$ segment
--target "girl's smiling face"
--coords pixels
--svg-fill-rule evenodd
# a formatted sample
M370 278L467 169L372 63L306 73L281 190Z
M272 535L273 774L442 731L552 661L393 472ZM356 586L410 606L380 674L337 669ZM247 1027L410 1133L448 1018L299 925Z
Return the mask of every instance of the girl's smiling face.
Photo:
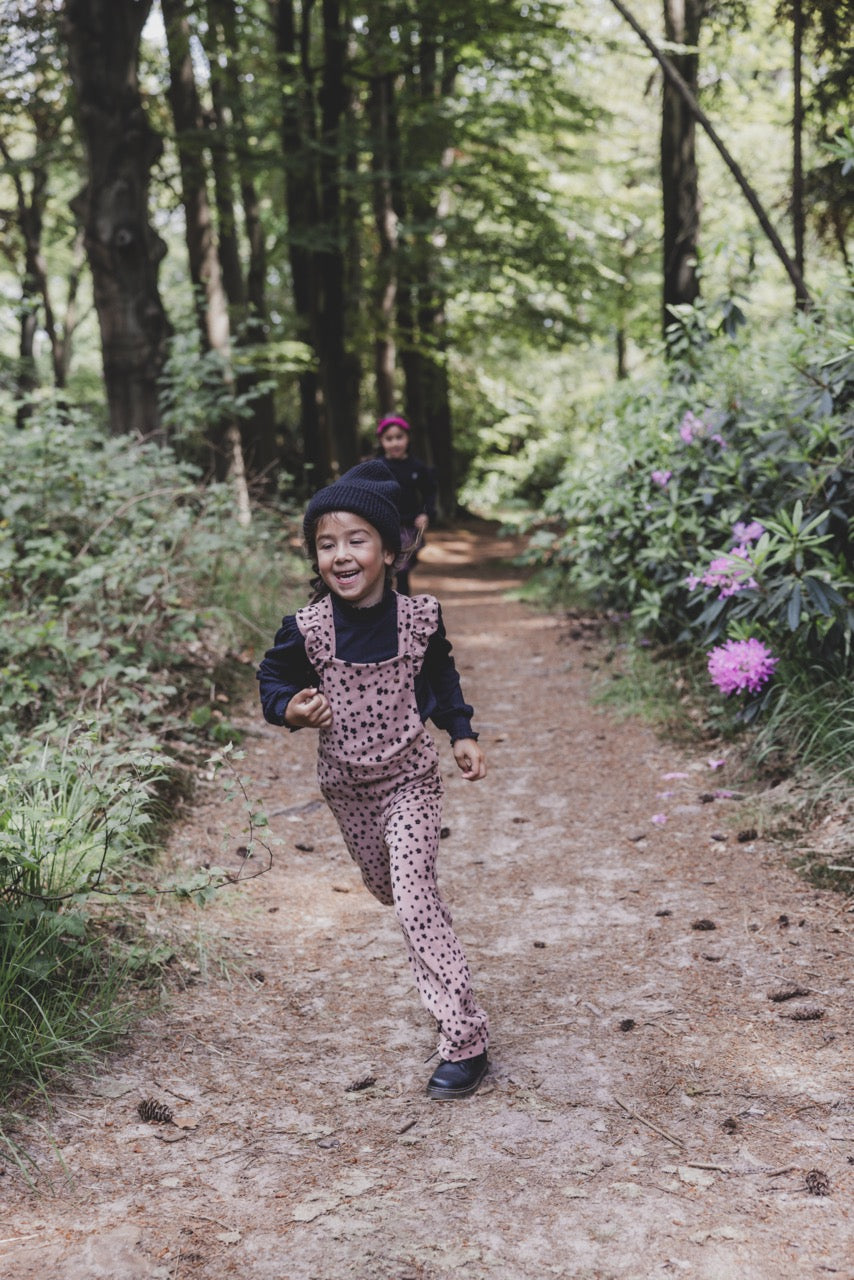
M391 425L382 432L380 440L385 456L394 459L401 459L406 456L409 445L409 437L407 431L396 425Z
M378 531L364 518L353 513L341 511L324 514L318 521L314 537L318 570L321 578L331 591L349 604L360 607L367 607L379 603L384 594L387 568L394 562L394 552L384 548Z

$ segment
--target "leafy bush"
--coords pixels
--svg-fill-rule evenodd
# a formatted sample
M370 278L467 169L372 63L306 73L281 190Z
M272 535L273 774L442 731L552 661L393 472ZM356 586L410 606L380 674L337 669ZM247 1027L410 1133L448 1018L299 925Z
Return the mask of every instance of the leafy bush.
M530 558L554 571L562 583L607 608L627 614L636 629L654 640L699 648L727 640L765 641L781 661L779 673L809 667L827 675L851 672L854 617L851 568L854 521L854 350L845 335L853 328L842 315L835 327L826 316L812 315L774 333L748 336L744 328L729 341L692 337L694 352L687 374L684 362L659 384L624 385L603 403L598 421L590 424L586 453L572 458L543 504L544 516L532 534Z
M110 1030L121 1007L99 999L115 978L116 963L100 925L103 906L128 889L156 839L165 786L174 773L176 753L197 749L205 754L236 735L222 713L224 667L230 651L270 634L282 607L283 579L293 564L276 523L260 515L248 531L235 521L228 487L203 484L199 472L165 448L102 435L84 412L54 404L35 411L23 429L0 425L0 441L7 464L0 480L0 1079L36 1079Z

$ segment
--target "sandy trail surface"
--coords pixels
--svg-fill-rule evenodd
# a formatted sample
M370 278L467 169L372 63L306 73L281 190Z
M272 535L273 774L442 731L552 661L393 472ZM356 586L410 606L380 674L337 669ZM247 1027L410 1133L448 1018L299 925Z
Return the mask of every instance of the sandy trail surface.
M492 1024L491 1072L479 1093L466 1101L437 1104L423 1093L437 1037L412 988L395 919L367 894L315 786L314 736L266 727L253 701L235 717L248 732L240 768L250 797L264 803L277 844L270 874L223 893L202 914L187 908L180 926L198 945L183 951L164 1012L145 1020L96 1074L62 1087L51 1113L21 1136L40 1168L34 1189L7 1164L1 1178L0 1274L7 1280L434 1280L500 1278L767 1280L854 1275L851 915L841 897L805 886L771 843L747 838L737 801L727 797L727 765L661 741L648 728L591 705L590 683L606 674L605 645L584 627L507 599L518 575L503 558L511 547L487 531L465 529L432 535L414 585L438 595L489 763L489 778L473 786L458 778L447 741L440 744L447 787L440 879ZM242 804L217 782L202 782L196 804L174 833L169 856L182 867L222 859L223 840L240 846ZM136 1109L143 1097L169 1104L175 1124L143 1124Z

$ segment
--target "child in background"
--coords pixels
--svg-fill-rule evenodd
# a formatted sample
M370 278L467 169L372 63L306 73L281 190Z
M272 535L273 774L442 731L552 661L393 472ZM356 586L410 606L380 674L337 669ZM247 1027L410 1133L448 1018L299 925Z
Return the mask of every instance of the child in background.
M415 563L429 523L436 518L436 482L434 470L424 462L410 454L410 423L400 416L387 416L379 420L377 431L379 439L378 455L386 462L401 490L400 511L403 553L396 567L396 589L401 594L410 595L409 575Z
M391 574L401 547L400 489L383 461L374 459L361 463L315 495L306 508L303 527L307 550L317 574L312 602L284 621L257 672L264 715L269 723L318 730L318 781L367 888L380 902L393 907L407 943L409 961L422 1002L438 1023L440 1062L426 1086L429 1096L446 1101L471 1095L478 1088L487 1070L488 1019L473 997L469 968L437 885L435 862L439 844L443 787L436 749L423 724L429 718L450 736L454 757L464 779L475 782L486 775L485 759L471 727L472 707L465 703L438 601L427 595L408 597L391 590Z

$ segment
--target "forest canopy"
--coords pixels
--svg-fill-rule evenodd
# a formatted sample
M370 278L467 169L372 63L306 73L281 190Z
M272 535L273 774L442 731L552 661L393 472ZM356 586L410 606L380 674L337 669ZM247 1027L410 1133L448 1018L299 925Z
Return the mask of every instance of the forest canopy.
M102 415L109 431L165 440L217 478L232 477L244 519L252 499L327 479L368 451L376 414L406 412L439 476L447 515L474 460L515 451L544 424L571 426L566 384L590 393L639 370L698 303L725 332L751 312L767 319L825 296L849 271L852 170L850 3L646 3L627 8L610 0L527 3L298 3L294 0L43 0L25 5L3 0L0 37L4 307L2 362L7 407L24 422L28 397L59 394Z

